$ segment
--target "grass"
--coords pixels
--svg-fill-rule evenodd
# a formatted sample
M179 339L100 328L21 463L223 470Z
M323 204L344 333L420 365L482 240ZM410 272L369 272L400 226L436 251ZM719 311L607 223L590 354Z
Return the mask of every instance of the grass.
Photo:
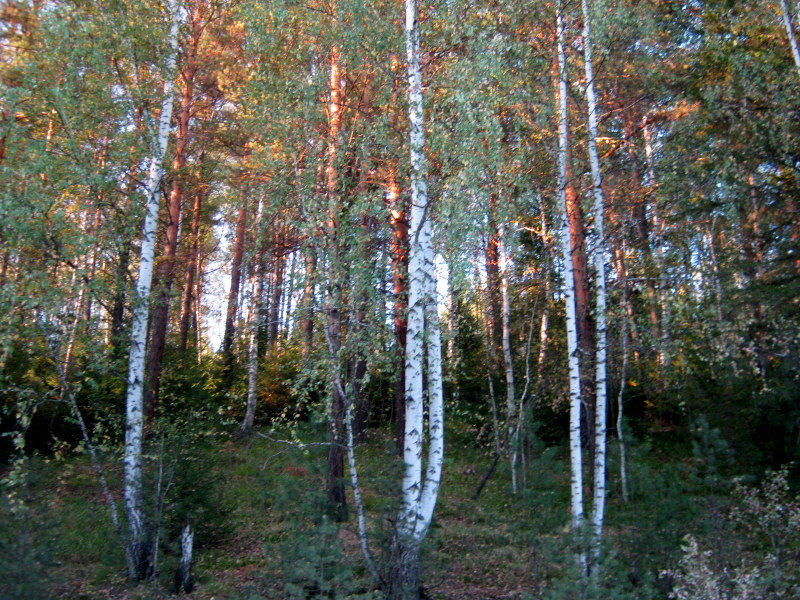
M258 436L241 442L226 441L206 447L201 465L209 470L214 487L207 523L198 522L195 574L198 580L194 600L255 600L303 597L312 588L330 586L343 598L377 598L360 553L351 503L351 521L337 527L321 519L326 447L322 446L294 449ZM493 457L459 431L449 437L439 503L423 555L423 580L430 597L445 600L531 598L534 589L543 597L558 590L558 579L566 576L571 553L568 542L568 473L564 449L535 446L528 460L527 489L517 496L511 495L508 462L501 461L477 501L472 498ZM124 562L95 480L81 457L40 464L29 494L36 511L46 513L51 524L45 537L55 541L55 564L49 571L50 597L62 600L135 600L165 597L177 555L166 548L161 557L160 583L131 587L123 579ZM620 560L638 554L670 560L670 549L655 542L669 528L671 545L685 533L665 509L672 496L680 493L678 474L658 475L633 453L633 501L626 505L614 494L608 500L608 536L620 549ZM356 449L374 551L380 556L399 480L399 468L388 431L370 430L367 441ZM324 429L302 425L296 436L306 442L324 440ZM668 499L652 495L652 487L672 490ZM654 547L645 552L635 544L647 539ZM651 512L653 527L641 519ZM286 430L275 435L288 438Z

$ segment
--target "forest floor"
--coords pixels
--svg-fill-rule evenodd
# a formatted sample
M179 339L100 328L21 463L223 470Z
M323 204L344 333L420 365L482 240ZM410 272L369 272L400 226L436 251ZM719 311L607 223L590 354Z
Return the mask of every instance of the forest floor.
M324 441L324 429L307 426L298 432L275 432L238 442L218 436L197 460L198 477L187 487L194 496L196 537L195 570L197 585L191 597L197 600L250 600L304 598L380 599L366 569L359 545L351 495L349 520L339 526L320 516L324 513L325 446L289 446L281 438L303 443ZM450 435L439 501L423 556L423 584L429 598L444 600L492 600L543 597L554 577L562 576L571 557L567 537L568 474L564 449L534 449L528 460L525 492L512 495L508 463L500 461L477 500L473 497L492 463L491 452L476 445L477 432L464 428ZM159 560L159 581L133 588L124 579L122 556L98 484L88 464L72 456L40 463L28 489L32 515L38 515L39 531L33 537L49 540L46 574L48 596L30 596L32 600L46 597L62 600L145 600L168 597L177 556L175 515L184 510L178 500L165 500L162 550ZM400 469L389 432L371 429L357 450L371 542L380 563L392 516ZM612 487L609 511L626 514ZM624 515L619 525L610 527L611 535L625 537ZM183 486L164 474L162 488ZM110 476L118 481L120 473L112 469Z

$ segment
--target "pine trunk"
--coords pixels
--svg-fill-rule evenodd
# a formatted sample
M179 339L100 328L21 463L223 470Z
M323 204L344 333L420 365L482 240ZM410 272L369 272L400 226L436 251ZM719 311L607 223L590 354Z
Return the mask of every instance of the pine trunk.
M407 330L408 288L409 225L397 178L397 163L392 162L389 168L386 201L389 212L389 219L392 232L391 253L393 303L393 324L398 366L394 398L395 429L398 451L402 452L404 432L405 388L404 355L405 357Z
M179 239L179 229L185 186L184 182L189 136L190 111L192 107L194 83L194 73L191 68L185 76L178 119L177 141L173 163L173 179L168 201L166 239L163 254L157 266L157 275L158 289L153 308L147 369L147 384L144 391L144 402L147 418L152 419L158 400L163 360L166 343L170 307Z
M233 354L233 347L237 313L239 305L239 295L245 242L247 215L247 201L244 197L237 213L235 236L232 250L231 279L227 305L225 327L222 345L222 353L226 364L230 367L235 362Z
M333 362L334 380L340 377L338 370L342 368L340 357L341 341L343 290L346 279L345 267L342 256L341 207L338 166L341 132L344 104L344 92L340 50L335 46L331 51L328 114L328 136L325 161L325 177L328 208L330 253L331 269L326 316L326 327ZM340 388L331 382L331 405L328 417L329 442L326 485L329 514L337 521L346 521L348 512L344 483L345 399Z
M192 212L191 237L191 245L186 262L181 307L181 311L179 331L179 348L181 352L185 352L188 344L190 327L192 319L193 306L195 302L194 293L195 277L199 255L200 228L203 193L200 189L194 193L194 200ZM203 154L201 154L201 165L203 160Z

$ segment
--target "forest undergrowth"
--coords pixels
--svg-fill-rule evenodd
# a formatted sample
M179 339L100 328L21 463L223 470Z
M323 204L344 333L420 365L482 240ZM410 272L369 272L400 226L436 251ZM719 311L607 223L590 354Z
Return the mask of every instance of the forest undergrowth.
M668 598L691 599L790 598L797 591L800 503L789 491L785 472L769 476L762 488L742 487L720 473L727 450L712 431L699 429L681 457L658 438L633 445L629 467L630 498L622 501L615 454L610 457L609 536L601 576L591 590L577 590L573 576L574 556L566 517L569 491L566 447L549 447L535 438L527 443L524 490L513 496L507 463L501 459L477 497L478 488L494 462L490 451L475 444L478 432L462 423L450 426L442 495L423 559L426 597L447 600L610 598ZM197 585L190 597L200 600L249 600L303 598L381 598L362 559L352 507L349 521L338 524L325 516L324 470L323 428L303 423L291 429L269 430L240 441L211 431L190 477L196 498L184 491L175 496L194 503L198 535L195 571ZM76 600L145 600L170 597L171 577L179 555L170 514L180 512L167 498L162 504L158 578L134 588L126 581L124 560L92 470L83 456L67 454L29 461L27 481L18 491L26 505L24 518L3 516L4 584L9 598ZM392 437L385 429L369 429L358 451L371 542L381 563L395 511L397 461ZM162 487L183 486L181 474L164 469ZM164 448L166 455L181 450Z

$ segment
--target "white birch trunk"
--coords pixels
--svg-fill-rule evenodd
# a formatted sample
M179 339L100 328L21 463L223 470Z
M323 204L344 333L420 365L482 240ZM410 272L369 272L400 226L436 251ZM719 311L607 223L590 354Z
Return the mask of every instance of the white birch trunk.
M247 435L253 427L257 400L257 388L259 341L259 332L264 322L264 314L261 310L261 306L264 289L264 273L266 260L264 254L264 238L263 221L264 201L259 198L256 221L258 230L258 235L256 247L258 256L254 257L252 270L254 279L252 287L252 292L250 314L250 338L248 348L248 361L247 368L248 378L245 416L239 430L240 435Z
M579 356L578 352L574 276L572 261L572 250L566 204L568 131L566 58L564 48L564 26L561 0L557 3L557 46L559 71L558 92L558 136L559 140L558 155L558 202L562 220L561 236L565 285L565 300L569 378L570 416L569 437L571 465L571 506L573 531L579 536L582 532L584 524L582 456L581 439L581 388ZM581 569L585 568L586 559L584 551L579 549L578 558Z
M620 382L620 387L617 400L618 410L616 427L620 453L620 475L622 496L624 502L628 502L629 496L628 492L627 469L627 452L623 429L624 392L626 383L629 351L629 341L628 320L626 315L623 319L622 344L622 351L623 355Z
M136 573L129 574L132 579L143 579L149 566L146 547L147 532L142 499L142 456L144 421L143 393L145 358L149 309L149 298L152 281L157 222L161 192L160 188L173 108L174 81L176 72L180 12L177 0L169 0L167 5L171 22L169 33L170 54L167 59L163 87L163 97L157 131L151 145L148 176L145 189L146 211L142 236L141 257L136 292L132 309L131 339L126 401L126 428L124 458L124 498L129 530L129 543L138 560Z
M246 409L244 418L240 428L240 434L247 434L253 427L257 401L257 387L259 343L258 342L260 326L263 320L263 316L259 310L263 293L263 274L259 265L255 274L255 281L253 287L253 295L250 326L250 338L248 348L248 361L247 368L248 376Z
M127 540L117 506L117 503L112 493L100 455L92 440L80 409L67 379L67 364L58 360L58 348L54 346L51 350L51 357L56 366L58 380L62 390L62 394L70 408L77 423L90 458L90 463L99 481L104 499L108 507L113 527L121 543L126 562L126 566L129 572L135 572L136 563ZM76 316L72 325L72 332L68 335L74 339L74 331L77 327L80 316Z
M593 46L589 0L582 0L583 24L583 42L586 82L585 89L588 117L588 148L593 182L595 242L594 260L596 273L596 334L597 338L596 359L596 390L592 530L592 551L594 567L596 567L600 556L606 489L606 408L607 404L606 383L606 282L605 271L607 262L604 226L604 197L597 145L598 132L593 63Z
M182 529L180 539L181 555L175 577L175 593L180 593L182 589L188 594L192 592L194 587L194 579L192 574L193 556L194 532L189 519L187 518Z
M346 408L345 424L348 464L357 516L358 533L361 548L371 574L378 585L382 584L382 579L379 573L369 547L366 518L358 475L353 432L353 404L351 395L345 396ZM340 393L344 393L340 379L336 379L340 389Z
M511 310L508 271L508 254L504 239L504 227L500 229L499 255L499 264L502 307L502 344L506 384L507 420L506 424L507 428L509 455L512 479L512 491L515 495L518 491L517 472L518 449L516 444L517 438L516 434L518 417L516 406L516 400L510 330Z
M406 414L403 451L404 467L401 505L397 523L398 554L396 558L401 564L396 566L400 581L394 582L390 594L396 597L418 597L419 549L429 527L438 494L444 451L441 345L436 298L436 277L434 269L434 254L426 179L425 143L419 32L417 18L417 0L405 0L405 28L408 69L411 183L412 200L411 205L409 269L409 306L405 374ZM427 376L428 418L429 423L427 465L423 476L424 408L423 371Z
M782 17L783 23L787 31L792 54L798 74L800 76L800 49L798 48L798 44L792 21L792 16L786 0L780 0Z

